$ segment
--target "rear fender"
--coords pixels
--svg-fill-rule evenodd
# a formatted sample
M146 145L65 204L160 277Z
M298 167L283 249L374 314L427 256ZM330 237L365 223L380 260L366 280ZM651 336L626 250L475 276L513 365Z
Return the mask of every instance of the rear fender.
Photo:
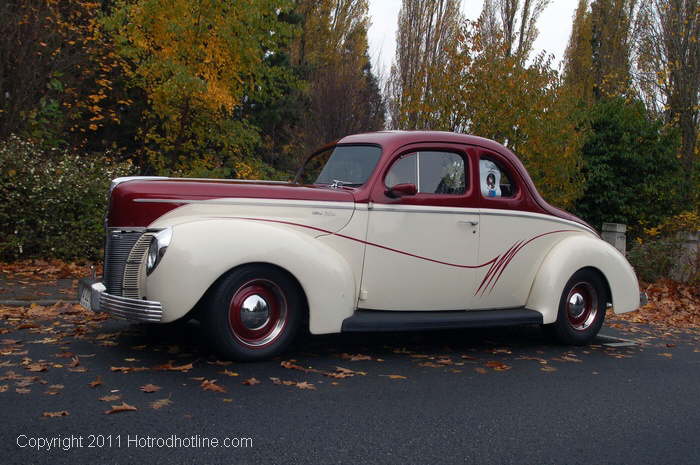
M560 299L565 285L575 272L583 268L593 268L600 272L608 284L615 313L622 313L636 310L640 305L639 285L633 269L624 256L610 244L593 236L580 234L568 237L557 243L548 253L541 265L533 283L526 306L543 314L543 324L556 322Z

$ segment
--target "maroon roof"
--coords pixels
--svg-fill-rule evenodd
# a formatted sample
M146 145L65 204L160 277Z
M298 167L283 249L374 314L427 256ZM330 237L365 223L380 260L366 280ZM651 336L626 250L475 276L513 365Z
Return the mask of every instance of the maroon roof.
M386 155L394 152L404 146L420 143L436 143L463 144L482 148L496 153L503 157L516 171L527 191L528 197L521 202L520 207L525 210L554 216L579 223L595 231L593 227L579 218L546 202L539 193L524 165L514 153L501 144L492 140L472 135L440 131L429 131L418 130L414 131L382 131L352 135L342 138L335 143L340 144L376 144L382 147L383 155L382 160L386 163ZM368 185L373 183L370 178Z

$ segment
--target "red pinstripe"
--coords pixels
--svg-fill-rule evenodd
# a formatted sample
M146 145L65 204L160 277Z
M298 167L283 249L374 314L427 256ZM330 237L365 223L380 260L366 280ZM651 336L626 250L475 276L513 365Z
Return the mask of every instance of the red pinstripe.
M313 226L281 220L268 219L248 217L225 217L230 218L262 222L276 223L305 228L327 234L336 236L370 246L378 248L419 259L435 263L458 268L469 269L476 269L491 265L483 279L479 287L474 293L475 297L481 290L482 297L488 288L490 293L492 291L503 273L515 256L527 245L538 238L552 234L566 232L576 232L576 230L556 230L540 234L525 241L515 242L504 254L499 255L488 261L478 265L471 265L457 264L433 259L360 239Z

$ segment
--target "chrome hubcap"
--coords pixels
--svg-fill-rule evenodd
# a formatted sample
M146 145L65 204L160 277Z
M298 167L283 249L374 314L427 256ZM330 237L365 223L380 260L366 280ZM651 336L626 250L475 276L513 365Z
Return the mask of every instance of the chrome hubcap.
M275 282L265 279L253 279L240 286L233 296L229 304L228 318L232 336L239 342L249 348L258 348L263 347L273 342L282 334L287 322L288 313L286 296L282 290Z
M259 329L266 325L269 320L270 311L268 302L261 296L256 294L254 294L247 297L241 305L240 312L241 321L246 328L250 330L254 330Z
M580 293L576 292L571 295L569 300L569 304L568 308L571 316L574 318L579 318L585 312L586 308L586 303L584 297Z
M599 309L598 295L594 287L589 282L579 282L571 288L568 294L566 302L566 310L569 323L574 330L579 331L584 331L590 327L595 321L598 315Z

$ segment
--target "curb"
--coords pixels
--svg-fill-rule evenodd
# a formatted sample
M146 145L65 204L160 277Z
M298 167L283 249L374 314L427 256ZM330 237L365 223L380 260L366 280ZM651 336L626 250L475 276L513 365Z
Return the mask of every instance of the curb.
M76 300L71 300L59 299L57 300L0 300L0 306L24 307L34 304L41 306L52 306L60 303L71 304L75 304L80 303Z

